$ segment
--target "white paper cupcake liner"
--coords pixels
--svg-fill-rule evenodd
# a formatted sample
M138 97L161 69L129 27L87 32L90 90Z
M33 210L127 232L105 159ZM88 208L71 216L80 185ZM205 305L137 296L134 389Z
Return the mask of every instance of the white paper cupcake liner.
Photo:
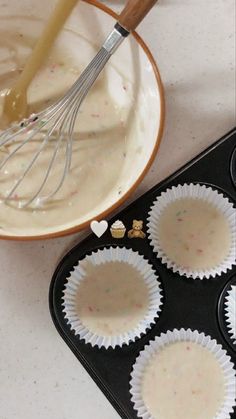
M197 343L206 348L214 355L222 369L225 381L224 388L225 388L224 401L218 412L212 419L228 419L233 411L233 407L235 406L236 394L236 376L233 363L232 363L230 358L220 344L217 344L216 340L197 331L181 329L179 330L175 329L172 331L167 331L167 333L163 333L148 344L140 353L135 362L131 375L130 388L131 400L134 404L134 408L137 412L138 417L145 419L159 419L153 417L148 411L143 401L141 391L143 374L148 363L153 354L161 350L166 346L174 342L187 341Z
M225 311L226 319L226 324L230 337L235 345L236 345L236 285L233 285L229 291L228 292L225 299Z
M89 343L93 346L104 347L106 348L120 346L124 344L128 344L138 338L144 333L155 323L155 319L159 317L159 313L161 309L161 290L157 275L148 261L138 253L130 249L118 247L110 247L99 250L86 257L78 263L70 273L70 275L67 279L63 293L62 304L65 318L73 331L77 335L87 343ZM83 324L78 315L76 309L76 296L80 283L86 278L85 265L87 261L95 265L105 264L106 262L117 261L126 263L132 266L138 270L147 286L149 297L149 306L146 314L136 327L129 331L117 336L103 336L93 333Z
M189 278L200 279L214 277L223 273L232 268L236 261L236 210L231 202L220 193L208 186L196 184L186 184L182 185L174 186L161 194L154 202L149 213L147 228L148 236L154 251L164 264L175 272L179 272L180 275L184 275ZM194 270L188 269L177 264L166 255L162 247L158 237L158 228L160 215L169 204L181 198L191 198L204 200L215 206L225 217L228 222L231 234L231 245L228 254L222 262L213 268L208 270L204 269L200 270Z

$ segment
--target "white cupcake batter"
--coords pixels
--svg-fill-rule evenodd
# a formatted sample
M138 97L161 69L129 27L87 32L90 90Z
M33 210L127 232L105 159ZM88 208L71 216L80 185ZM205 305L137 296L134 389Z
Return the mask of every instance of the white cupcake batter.
M160 245L168 257L178 265L187 269L210 269L221 263L228 254L230 247L230 229L227 221L220 211L211 204L201 199L183 198L175 201L167 206L160 217L158 234L159 234Z
M129 264L122 262L108 262L98 265L94 265L90 262L87 262L85 269L86 274L78 289L77 298L77 311L81 321L90 331L99 335L108 336L112 336L119 335L132 329L137 326L141 319L143 319L147 311L148 303L148 288L138 270Z
M112 191L117 190L117 199L119 195L119 177L126 160L126 128L127 108L118 106L109 95L106 80L106 73L103 73L86 99L82 107L76 124L73 145L73 154L71 170L63 186L53 201L48 203L41 208L18 210L14 207L21 197L31 196L36 190L36 185L40 185L43 176L46 172L54 144L53 139L28 176L26 180L13 196L11 206L6 206L1 200L14 184L15 179L19 177L32 155L39 145L38 138L15 157L0 175L0 231L6 229L13 232L20 230L26 232L36 233L44 228L66 224L76 219L89 219L89 214L107 198ZM81 69L74 67L64 50L60 55L55 54L41 70L33 82L29 90L29 100L31 113L47 106L68 89L81 73ZM58 153L56 166L44 191L44 196L53 189L63 170L65 161L63 147L63 152ZM0 73L0 89L4 88L0 94L0 116L6 89L17 76L20 63L16 63L15 71L6 72L3 79ZM0 152L0 162L6 156L6 152ZM24 39L20 37L20 42L24 43ZM124 91L128 96L129 92Z
M142 387L142 395L144 403L151 415L156 419L213 419L215 416L223 401L224 393L224 381L223 372L217 360L213 354L205 348L198 344L190 342L176 342L165 347L155 354L150 360L144 372Z

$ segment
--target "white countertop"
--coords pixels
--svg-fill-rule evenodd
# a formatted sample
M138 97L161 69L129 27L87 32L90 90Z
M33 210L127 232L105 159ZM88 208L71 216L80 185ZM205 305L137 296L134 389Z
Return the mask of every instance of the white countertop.
M48 308L48 292L51 276L60 258L80 237L80 235L43 242L19 243L3 241L0 244L0 264L1 268L0 287L0 419L118 419L118 415L60 337L52 323ZM179 167L229 130L235 125L234 52L234 0L159 0L159 3L140 27L139 32L150 47L157 61L165 88L166 96L166 128L158 156L148 175L139 187L132 199L145 191ZM118 10L124 1L115 0L104 2Z

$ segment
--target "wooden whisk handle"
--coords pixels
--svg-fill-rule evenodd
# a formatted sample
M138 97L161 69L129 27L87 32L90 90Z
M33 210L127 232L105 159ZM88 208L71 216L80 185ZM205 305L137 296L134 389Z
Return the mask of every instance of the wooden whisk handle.
M119 17L119 24L128 31L130 32L136 29L136 28L139 24L144 18L155 4L158 0L128 0L125 7L124 8Z

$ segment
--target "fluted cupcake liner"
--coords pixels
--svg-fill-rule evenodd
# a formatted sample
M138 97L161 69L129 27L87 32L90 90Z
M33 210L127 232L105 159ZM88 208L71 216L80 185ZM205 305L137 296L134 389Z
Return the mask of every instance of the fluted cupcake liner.
M161 290L160 283L157 275L148 261L138 253L124 247L108 247L94 252L87 256L76 265L67 279L63 293L62 303L64 315L66 320L75 334L93 346L103 347L106 348L126 345L138 338L144 333L155 323L155 319L158 318L162 303L161 300ZM104 336L94 333L87 328L80 319L76 309L76 296L79 291L79 287L82 281L86 280L86 263L89 262L96 266L110 262L116 262L116 261L128 264L135 268L141 275L144 281L147 286L149 303L146 314L136 327L129 331L116 336Z
M232 285L225 298L225 302L224 306L226 319L226 323L227 329L231 339L236 346L236 285Z
M183 185L173 186L172 188L168 189L159 196L156 199L151 207L148 218L147 227L148 236L154 251L164 264L169 268L176 272L189 278L200 279L214 277L223 273L232 268L236 261L236 209L230 201L219 192L206 185L192 184L185 184ZM183 198L187 198L200 199L212 204L215 208L219 210L226 219L228 223L231 237L230 238L231 242L229 252L222 262L210 269L195 270L181 266L172 260L170 258L165 252L159 240L158 233L160 217L168 205Z
M142 381L145 370L152 356L170 344L177 342L183 341L196 343L209 350L214 355L223 371L224 377L224 400L217 413L212 419L229 419L235 405L236 397L236 377L233 363L232 363L230 358L220 344L217 343L215 339L205 335L204 333L200 333L196 330L192 331L191 329L181 329L179 330L175 329L172 331L167 331L167 333L163 333L148 344L140 353L135 362L131 375L130 386L131 400L134 404L134 408L137 412L138 417L145 419L155 419L147 409L142 398Z

